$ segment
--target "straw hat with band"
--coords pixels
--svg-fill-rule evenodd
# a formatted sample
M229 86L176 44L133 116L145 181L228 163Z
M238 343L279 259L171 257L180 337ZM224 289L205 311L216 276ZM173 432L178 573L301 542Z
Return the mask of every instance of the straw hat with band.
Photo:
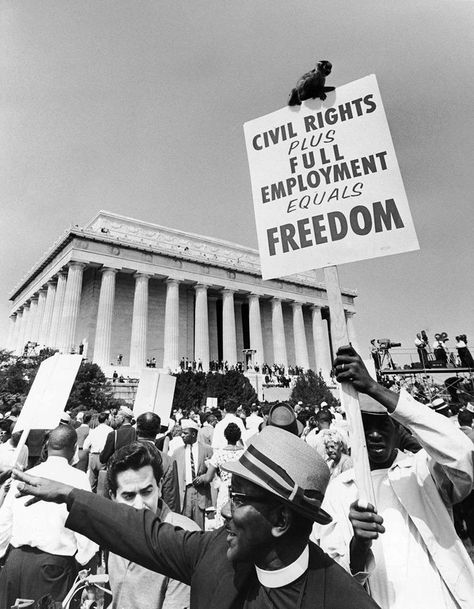
M267 426L261 432L252 438L248 447L239 460L222 464L221 468L253 483L280 498L298 513L311 520L327 525L333 518L320 508L330 476L329 470L325 462L315 450L296 436L277 427Z

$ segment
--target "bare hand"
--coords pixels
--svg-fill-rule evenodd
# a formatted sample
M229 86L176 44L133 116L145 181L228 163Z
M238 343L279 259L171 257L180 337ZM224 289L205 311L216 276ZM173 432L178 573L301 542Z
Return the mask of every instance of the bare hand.
M193 486L197 487L198 486L202 485L204 482L202 478L202 476L196 476L193 481Z
M365 365L360 357L351 346L344 346L338 349L334 363L334 368L337 382L341 383L346 382L351 383L358 392L365 393L371 393L378 384L369 374Z
M61 503L65 503L69 494L73 489L73 487L62 483L39 477L32 476L15 468L12 474L13 479L18 480L17 490L18 490L16 497L22 497L30 495L34 496L25 503L26 507L41 500L50 502Z
M375 507L371 504L361 507L357 500L350 505L349 519L352 525L354 532L354 540L358 543L370 547L373 540L378 538L379 534L383 534L385 531L383 524L383 518L377 514Z

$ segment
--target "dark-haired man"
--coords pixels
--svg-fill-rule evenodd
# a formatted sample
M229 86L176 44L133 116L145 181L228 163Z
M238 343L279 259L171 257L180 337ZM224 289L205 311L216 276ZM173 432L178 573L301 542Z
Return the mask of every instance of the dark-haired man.
M163 472L161 490L162 497L169 509L175 512L180 512L180 502L177 471L176 462L158 448L156 438L161 428L161 419L155 412L145 412L138 416L136 426L137 440L144 443L152 444L159 452L162 462Z
M111 427L107 423L109 416L107 413L103 412L98 414L98 426L91 430L85 440L83 447L85 451L89 451L88 470L89 479L92 491L96 493L98 482L99 472L105 469L105 465L100 460L100 455L105 445L109 433L113 431Z
M100 497L17 471L14 476L22 481L21 492L57 502L66 502L70 511L68 527L84 532L110 550L146 567L191 585L191 609L264 609L268 607L308 609L377 609L377 605L353 578L308 539L313 521L327 523L332 519L320 506L329 477L329 470L317 453L296 436L276 427L268 426L251 439L249 446L238 461L223 465L232 475L230 501L222 512L226 525L212 532L186 532L157 520L149 510L134 511L126 506L113 504Z
M446 418L416 400L405 391L397 394L379 384L370 377L360 357L349 346L339 350L335 365L338 382L350 382L357 390L370 396L374 400L363 406L362 416L377 510L373 505L363 506L357 502L358 492L354 479L354 469L344 472L328 486L324 506L333 516L333 522L320 530L321 547L362 581L368 581L373 598L385 609L411 609L425 607L432 609L471 609L474 596L474 568L465 548L456 534L451 516L451 508L469 494L473 480L473 446L469 439ZM398 428L394 422L400 423L411 430L423 448L415 454L399 452Z
M108 434L103 448L99 456L99 459L102 464L106 464L114 452L120 448L132 442L136 439L136 432L132 424L134 415L132 410L126 406L122 406L119 410L117 415L121 424L117 429L113 430Z
M107 472L107 480L110 496L114 502L128 505L138 509L150 510L162 521L186 530L199 530L198 525L185 516L172 512L160 496L160 484L163 472L160 452L152 443L132 442L116 451L109 461ZM123 607L129 609L182 609L188 607L190 594L189 586L170 578L155 573L114 553L108 555L108 571L113 598L112 609L119 609Z
M0 556L4 556L8 552L5 565L0 573L0 607L9 609L15 602L16 598L38 599L49 592L56 601L62 601L77 576L78 565L85 565L93 558L99 547L87 538L65 527L68 509L63 505L55 505L39 502L31 507L25 507L25 499L16 497L17 484L13 482L0 512ZM51 431L47 442L48 456L46 461L29 470L33 475L44 476L80 489L90 490L87 475L69 464L75 453L77 435L74 429L67 425L61 425Z
M80 425L76 429L77 436L78 438L77 442L78 454L78 462L74 466L82 471L87 472L88 464L88 452L83 449L85 440L89 434L90 430L89 424L91 420L92 416L90 412L83 412L82 415L82 421Z
M238 407L238 403L234 400L230 399L226 401L224 408L224 416L215 426L212 441L212 448L217 449L224 448L227 444L224 434L224 431L229 423L234 423L238 425L241 430L242 437L245 437L246 433L245 425L240 417L236 416L236 414Z

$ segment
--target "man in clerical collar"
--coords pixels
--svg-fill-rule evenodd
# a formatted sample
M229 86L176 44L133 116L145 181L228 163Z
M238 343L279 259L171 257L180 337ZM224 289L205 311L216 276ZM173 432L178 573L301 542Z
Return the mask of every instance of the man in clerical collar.
M45 479L33 478L26 473L15 471L22 494L31 494L46 500L66 503L69 510L67 526L88 536L113 552L148 568L191 585L191 609L263 609L270 606L279 609L374 609L378 606L352 577L308 539L314 521L324 524L332 520L320 507L329 478L329 470L320 456L297 436L277 427L267 426L251 440L249 446L237 462L229 462L222 466L232 474L229 503L222 509L226 525L211 532L192 532L180 530L160 521L148 510L135 510Z

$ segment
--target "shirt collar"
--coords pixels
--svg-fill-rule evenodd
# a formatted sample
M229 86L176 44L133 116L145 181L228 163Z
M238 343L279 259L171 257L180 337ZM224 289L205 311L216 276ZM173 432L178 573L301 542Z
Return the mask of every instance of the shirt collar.
M292 563L280 569L271 571L263 570L255 565L257 576L260 584L268 588L279 588L287 585L293 582L307 571L309 563L309 547L307 544L300 556Z

